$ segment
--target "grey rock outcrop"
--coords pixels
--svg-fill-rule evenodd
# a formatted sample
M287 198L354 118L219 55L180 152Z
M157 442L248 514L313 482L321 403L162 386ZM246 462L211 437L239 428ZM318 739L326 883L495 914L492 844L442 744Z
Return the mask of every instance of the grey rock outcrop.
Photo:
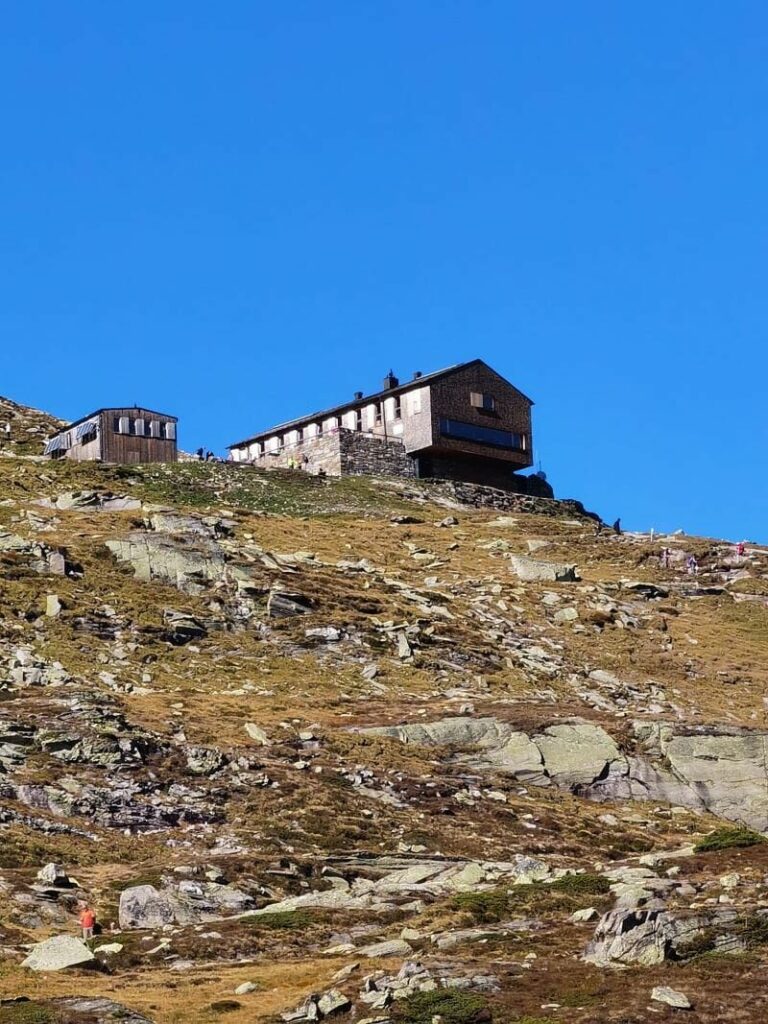
M706 728L678 735L673 724L638 722L633 724L633 749L623 750L602 726L579 719L565 720L530 735L494 718L453 717L432 722L368 728L362 733L391 737L401 742L453 748L455 758L479 768L507 773L525 782L538 785L555 785L596 800L655 800L714 814L764 832L768 831L768 733L732 728Z
M61 1013L61 1017L74 1024L107 1024L113 1024L118 1021L122 1024L155 1024L151 1019L127 1007L108 998L75 996L55 999L48 1001L45 1005Z
M587 962L603 967L613 964L636 964L644 966L653 966L682 953L688 945L709 929L725 928L737 921L738 915L732 910L720 910L698 915L677 916L665 909L656 908L640 909L625 909L619 908L605 913L598 923L593 939L588 945L582 958Z
M144 885L128 888L121 893L119 903L119 923L121 928L159 928L169 924L189 924L220 919L247 911L253 904L250 895L231 886L208 882L183 881L176 886L160 890L152 885Z

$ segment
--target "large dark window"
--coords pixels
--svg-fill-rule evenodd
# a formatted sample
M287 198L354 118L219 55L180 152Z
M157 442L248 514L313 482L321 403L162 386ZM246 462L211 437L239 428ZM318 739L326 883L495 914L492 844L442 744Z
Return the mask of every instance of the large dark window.
M522 450L524 446L524 438L522 434L488 427L480 426L445 418L440 418L440 432L445 437L471 441L496 447Z

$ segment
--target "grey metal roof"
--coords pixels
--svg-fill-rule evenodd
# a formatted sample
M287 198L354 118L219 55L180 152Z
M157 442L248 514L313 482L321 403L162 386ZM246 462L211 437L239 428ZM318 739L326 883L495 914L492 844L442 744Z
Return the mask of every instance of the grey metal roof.
M229 450L243 446L320 419L342 414L363 405L367 405L380 399L404 393L412 389L480 363L484 364L495 373L482 359L476 359L457 364L426 374L390 389L384 389L369 395L364 395L362 399L354 399L343 404L296 418L276 425L228 446ZM524 393L520 392L530 404L535 404Z

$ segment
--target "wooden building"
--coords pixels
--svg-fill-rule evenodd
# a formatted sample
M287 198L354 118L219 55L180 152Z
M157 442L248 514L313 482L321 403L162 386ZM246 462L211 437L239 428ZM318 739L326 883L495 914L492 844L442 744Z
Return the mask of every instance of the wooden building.
M417 372L410 381L402 383L389 371L382 390L366 397L359 391L350 402L275 426L230 446L231 459L269 468L294 467L329 475L373 474L462 480L515 490L525 490L530 477L515 477L516 472L533 465L531 399L481 360L477 359L425 375ZM535 487L550 492L539 477Z
M98 461L114 464L172 462L177 460L177 417L134 406L126 407L102 408L62 428L48 439L43 453L51 459L69 458L78 461Z

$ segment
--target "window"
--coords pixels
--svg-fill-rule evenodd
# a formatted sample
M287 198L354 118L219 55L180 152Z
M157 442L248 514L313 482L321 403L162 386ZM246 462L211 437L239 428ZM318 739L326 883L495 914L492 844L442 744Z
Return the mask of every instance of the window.
M79 440L80 444L85 445L89 444L97 439L97 430L95 425L89 425L88 431L79 435Z
M134 425L134 433L138 436L142 437L146 435L146 431L145 422L143 418L136 418Z
M443 436L463 440L467 440L495 447L511 449L524 450L525 446L524 435L519 433L475 425L445 418L440 419L440 432Z
M362 409L357 409L355 412L355 429L358 431L362 431L363 427L363 414Z
M381 425L382 421L382 402L377 402L375 406L375 425L377 426Z
M296 431L296 443L303 441L304 437L304 432L303 428L298 428Z
M396 395L394 401L394 419L401 419L402 415L401 395Z
M422 390L416 390L411 395L410 401L411 411L412 414L417 414L422 412Z
M165 439L176 441L176 426L175 422L170 421L165 424Z
M157 420L152 420L149 425L150 431L150 436L153 438L160 438L161 434L160 427L160 422Z
M129 418L124 416L114 417L113 424L113 428L116 433L127 434L130 432L129 422Z
M321 419L316 426L316 436L318 437L322 436L323 432L323 422Z
M486 393L476 393L472 392L470 398L472 407L485 412L495 412L496 404L494 396Z

